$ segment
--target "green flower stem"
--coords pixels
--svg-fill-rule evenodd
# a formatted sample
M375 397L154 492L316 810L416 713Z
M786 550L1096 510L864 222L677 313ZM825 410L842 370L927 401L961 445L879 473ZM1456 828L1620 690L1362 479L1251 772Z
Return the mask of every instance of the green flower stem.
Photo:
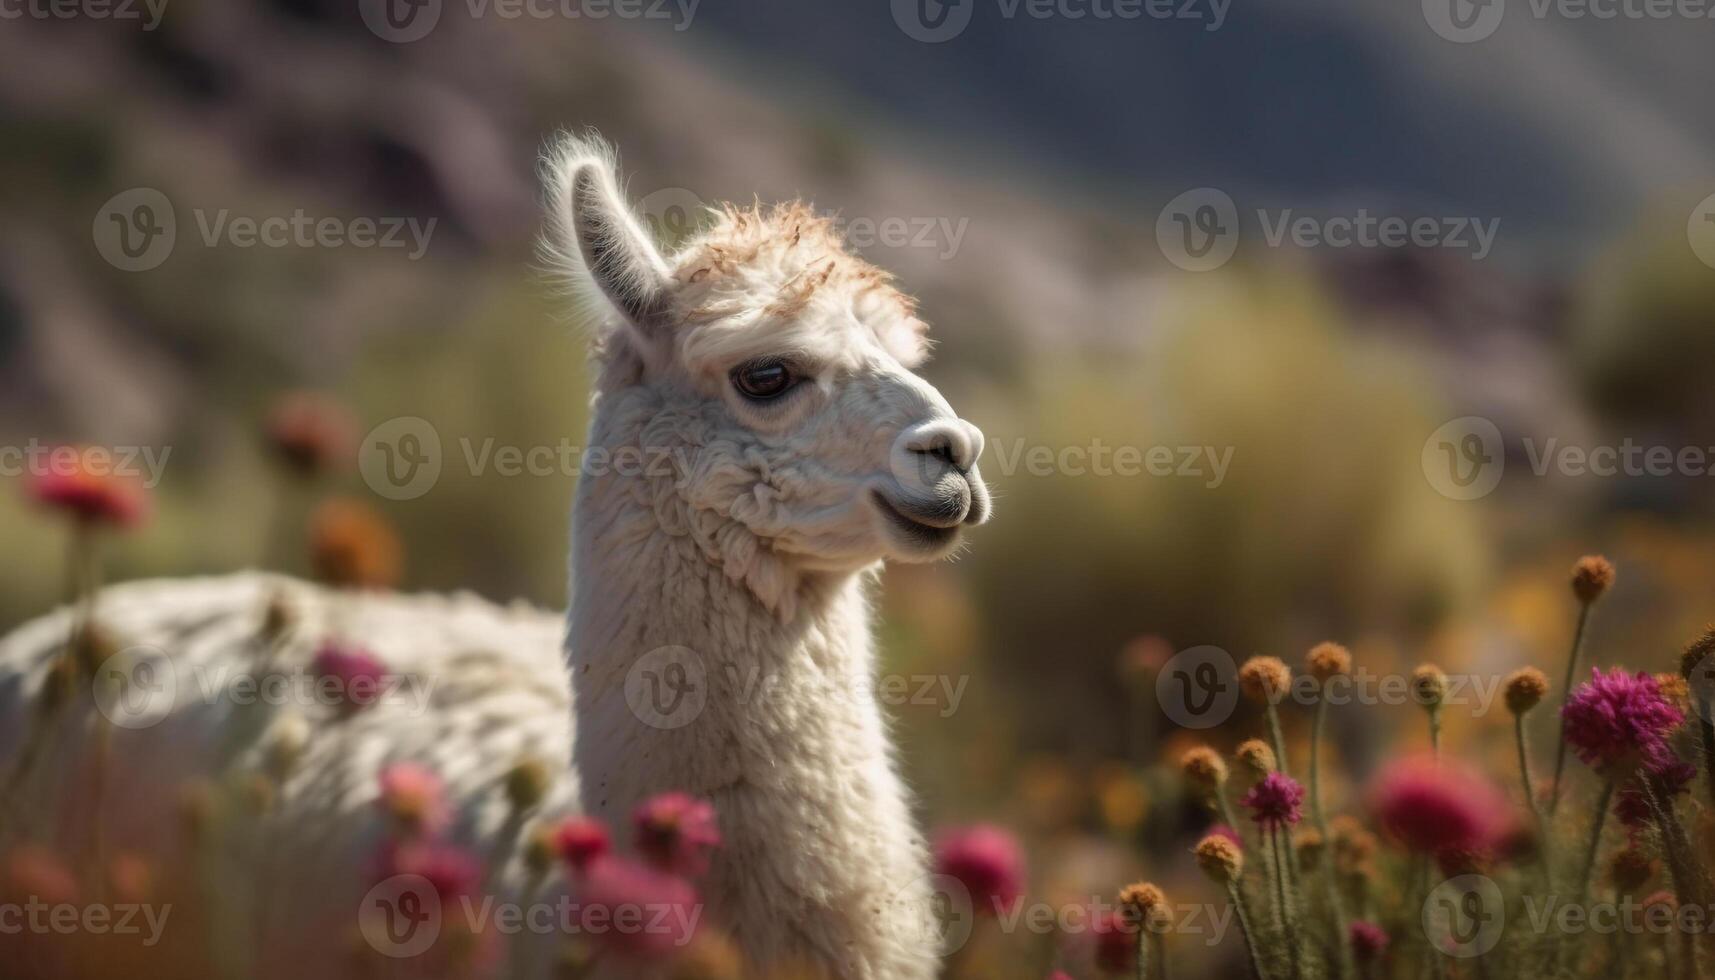
M1322 802L1319 759L1327 704L1325 696L1319 696L1313 718L1310 747L1309 778L1312 813L1316 828L1322 838L1324 851L1322 874L1330 910L1334 934L1335 962L1338 976L1344 980L1354 975L1355 967L1350 945L1345 939L1348 927L1332 858L1332 840Z
M1266 868L1270 886L1274 893L1274 900L1271 904L1273 924L1276 930L1283 932L1285 928L1284 917L1284 868L1279 860L1277 851L1272 845L1272 832L1264 828L1262 843L1264 847Z
M1289 952L1292 977L1299 976L1300 953L1296 919L1297 913L1292 894L1284 880L1276 880L1279 887L1278 899L1281 905L1284 928L1283 936ZM1277 865L1281 867L1287 867L1287 853L1291 844L1285 840L1287 834L1284 826L1276 826L1268 831L1270 847L1275 852Z
M1250 921L1242 894L1235 879L1227 882L1228 895L1234 906L1250 959L1254 980L1267 980L1267 975L1263 968L1255 931Z
M1587 902L1603 830L1615 787L1613 778L1606 778L1595 813L1578 888L1576 892L1578 902ZM1556 944L1550 958L1550 975L1558 975L1564 952L1579 944L1569 941L1563 941Z
M1147 923L1140 922L1139 926L1136 953L1135 980L1148 980L1149 971L1148 967L1150 951L1148 938L1149 930Z
M1570 694L1576 675L1583 640L1592 604L1581 604L1567 661L1566 677L1561 694L1561 702L1563 707ZM1562 718L1553 781L1548 811L1551 816L1557 811L1566 754L1565 724Z
M1267 703L1265 712L1276 757L1277 770L1283 775L1290 776L1290 772L1283 731L1276 705L1272 700Z

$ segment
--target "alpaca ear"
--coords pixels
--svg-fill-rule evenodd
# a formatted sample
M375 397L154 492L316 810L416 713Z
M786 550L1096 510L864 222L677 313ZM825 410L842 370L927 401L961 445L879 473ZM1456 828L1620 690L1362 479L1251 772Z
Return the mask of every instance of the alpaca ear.
M548 256L577 292L597 302L651 343L663 332L670 274L666 262L631 209L619 187L616 158L610 146L594 136L564 138L549 157L547 177L551 191Z

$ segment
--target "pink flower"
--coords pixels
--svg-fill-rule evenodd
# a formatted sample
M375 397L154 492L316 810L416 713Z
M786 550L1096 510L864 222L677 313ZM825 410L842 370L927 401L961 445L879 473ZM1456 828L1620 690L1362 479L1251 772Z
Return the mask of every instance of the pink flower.
M1411 851L1433 854L1448 850L1488 853L1511 825L1511 804L1507 797L1480 775L1425 756L1397 761L1381 773L1371 791L1371 806L1381 826Z
M122 528L135 527L149 515L148 499L141 483L114 472L119 464L115 455L101 449L60 446L51 451L42 470L31 477L27 491L39 503L69 512L79 522L87 524L108 524Z
M436 773L415 762L398 762L389 765L380 772L380 805L391 815L412 831L429 834L439 833L449 819L445 796L444 783Z
M1672 796L1686 791L1697 773L1695 767L1676 758L1655 772L1642 774L1619 792L1614 807L1615 816L1629 829L1635 831L1650 825L1655 818L1643 788L1637 780L1651 778L1657 797L1667 807Z
M944 830L935 841L934 865L936 874L950 877L962 884L969 892L975 913L996 914L1021 900L1024 889L1025 863L1021 847L1015 837L1006 830L989 824Z
M482 862L466 851L448 844L429 841L408 841L401 843L390 843L384 848L381 865L381 878L399 875L415 875L424 878L444 902L475 895L483 874Z
M609 853L611 849L611 840L606 826L596 819L588 817L570 817L563 821L553 833L554 852L576 873L583 873L592 861Z
M638 807L633 817L636 845L645 858L661 870L681 875L700 876L708 871L710 852L721 845L722 839L712 803L681 792L668 792L651 798Z
M1305 791L1297 781L1279 772L1273 772L1268 774L1240 799L1240 804L1253 810L1253 819L1266 830L1275 830L1295 824L1301 819Z
M286 464L301 474L310 475L326 471L336 465L347 464L355 457L357 445L355 421L344 407L326 396L311 392L292 392L281 398L271 410L266 425L268 442Z
M1671 765L1674 761L1666 736L1684 720L1683 714L1663 696L1655 679L1643 671L1631 676L1618 667L1605 674L1592 667L1592 678L1574 691L1562 709L1565 740L1586 764L1612 775L1623 775L1640 765L1653 771Z
M0 897L11 903L22 904L33 899L51 905L72 903L76 900L78 892L77 879L65 862L44 846L37 844L21 844L12 848L5 856L4 875L0 880Z
M1379 925L1366 921L1358 920L1351 923L1349 929L1350 942L1354 954L1359 963L1364 964L1372 963L1385 954L1390 942L1389 936Z
M323 686L332 688L328 693L348 711L368 706L379 699L388 671L382 661L367 651L354 646L347 646L331 641L324 644L315 654L311 664L311 672L321 679Z
M1069 974L1062 970L1055 970L1047 976L1047 980L1074 980Z
M1129 976L1136 972L1137 964L1138 929L1117 911L1110 909L1100 909L1095 912L1091 922L1090 931L1094 941L1094 963L1102 972Z
M626 859L609 855L591 861L575 892L580 904L580 929L610 951L641 959L661 959L675 954L692 941L700 916L700 899L694 887L684 879Z
M1241 835L1233 828L1223 823L1211 826L1204 836L1214 836L1226 839L1242 850L1243 842Z

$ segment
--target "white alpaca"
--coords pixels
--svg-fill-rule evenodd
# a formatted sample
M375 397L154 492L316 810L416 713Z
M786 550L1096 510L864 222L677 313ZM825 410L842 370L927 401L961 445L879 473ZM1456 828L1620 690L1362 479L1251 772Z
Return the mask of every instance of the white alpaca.
M559 783L549 809L581 808L618 826L645 796L676 788L714 799L725 841L703 886L710 917L756 965L803 964L821 975L864 980L928 980L936 966L926 860L875 699L867 591L882 560L933 561L957 548L962 526L986 519L989 499L975 468L983 437L911 370L926 356L925 327L883 273L847 254L827 223L802 206L718 212L710 228L671 256L658 253L620 195L612 156L595 140L565 139L548 161L551 259L604 322L593 344L598 378L586 466L574 505L570 626L571 734L548 616L460 599L341 596L269 576L128 585L103 596L103 622L126 641L162 648L179 676L257 653L265 608L282 590L297 615L271 657L301 667L317 637L333 631L371 646L397 669L439 683L426 712L402 695L352 720L320 728L257 830L280 877L266 877L233 915L255 938L234 956L245 975L336 973L350 949L297 945L307 925L350 933L349 915L367 885L362 856L378 843L374 774L386 760L419 759L440 770L459 806L458 835L499 855L519 829L495 786L524 754L572 765L578 779ZM249 744L215 755L235 713L223 698L182 697L166 720L142 733L118 732L107 769L142 782L106 795L137 799L137 827L161 825L165 786L231 758L239 768L262 766L279 719L257 725ZM23 719L65 631L64 613L32 623L1 642L0 672L0 763L17 752ZM76 804L35 795L22 808L63 815ZM496 885L516 886L516 857ZM526 973L528 956L513 957L508 972ZM161 846L157 837L106 845ZM328 909L326 921L310 923L309 907ZM270 958L297 947L288 965Z

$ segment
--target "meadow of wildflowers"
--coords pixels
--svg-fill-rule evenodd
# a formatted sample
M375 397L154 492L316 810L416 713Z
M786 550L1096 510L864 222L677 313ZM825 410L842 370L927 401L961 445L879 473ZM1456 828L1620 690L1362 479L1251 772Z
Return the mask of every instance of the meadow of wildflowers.
M1265 980L1414 977L1702 977L1715 968L1707 855L1715 833L1715 730L1710 723L1715 627L1689 642L1674 671L1592 666L1588 626L1616 577L1607 559L1587 556L1573 567L1565 606L1574 625L1564 663L1517 667L1498 679L1499 704L1510 718L1510 752L1462 758L1447 743L1471 718L1454 677L1427 662L1398 677L1410 703L1372 707L1421 732L1360 785L1338 767L1343 753L1327 722L1333 692L1365 667L1347 647L1327 641L1308 650L1298 671L1274 656L1252 656L1232 678L1255 712L1255 731L1228 749L1170 738L1152 771L1169 773L1197 831L1158 881L1112 882L1112 893L1074 902L1034 890L1025 836L992 822L944 827L931 838L938 921L925 924L949 979L1169 977L1213 970ZM506 950L509 937L477 920L452 918L433 944L404 963L376 961L378 975L481 977L546 966L557 977L591 976L601 964L634 964L639 976L735 978L747 975L728 939L702 919L698 883L724 838L710 802L673 792L644 802L627 829L539 812L554 775L541 760L523 759L497 788L511 813L502 851L480 853L452 839L441 773L412 762L387 763L374 773L381 831L369 860L351 873L378 884L406 874L429 883L441 904L482 901L514 858L527 870L521 903L551 904L585 925L650 917L659 927L571 929L545 950ZM74 918L91 907L187 911L146 943L149 964L194 963L222 926L195 871L199 849L234 846L234 828L262 819L312 734L305 725L277 736L260 768L181 786L183 849L160 855L113 847L99 821L72 834L47 832L10 806L0 827L0 903ZM37 503L63 515L68 529L70 630L28 724L27 747L4 775L8 796L55 774L40 771L56 739L83 738L99 784L111 730L72 703L99 690L97 667L121 642L101 625L101 541L146 519L149 501L130 482L91 474L60 475L29 486ZM312 565L329 585L354 589L387 587L401 553L380 518L314 490L348 428L330 408L295 397L270 428ZM84 929L15 929L0 945L26 975L102 976L138 955L139 933ZM304 670L342 693L334 723L352 723L390 679L389 665L365 649L329 635ZM1142 796L1105 795L1103 812L1135 827ZM1052 856L1036 851L1038 877L1053 879ZM269 609L263 631L278 629L289 611ZM1160 668L1160 656L1133 651L1145 670ZM73 734L66 719L87 718L92 731ZM1202 885L1177 873L1187 865L1201 871ZM1133 854L1128 866L1148 868L1152 857ZM789 964L769 976L798 977Z

